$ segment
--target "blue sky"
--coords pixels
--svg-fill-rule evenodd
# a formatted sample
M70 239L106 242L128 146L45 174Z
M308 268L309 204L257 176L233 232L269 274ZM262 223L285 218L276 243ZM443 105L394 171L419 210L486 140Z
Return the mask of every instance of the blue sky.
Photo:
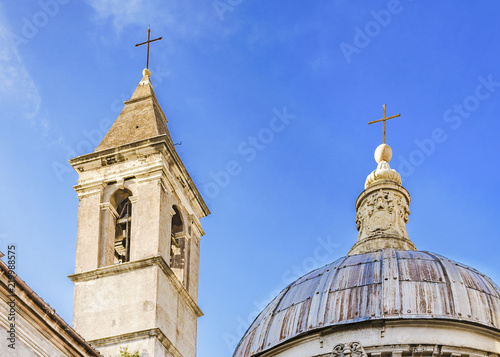
M409 236L420 250L436 252L472 266L500 282L497 255L500 247L498 194L500 86L500 4L495 1L315 1L274 2L255 0L188 1L43 0L0 3L0 155L1 179L0 251L12 242L18 246L18 274L68 322L72 320L73 286L67 275L73 274L78 200L72 187L78 178L66 160L93 150L140 80L147 50L133 45L146 39L148 23L154 37L163 36L163 40L152 45L150 63L156 95L169 121L169 128L181 158L213 213L202 221L206 234L202 239L199 304L206 315L199 319L198 357L230 356L233 347L260 310L277 292L301 275L346 254L356 240L354 201L362 190L366 176L376 167L372 152L381 141L381 125L368 126L366 122L381 118L384 102L390 115L402 112L402 116L387 123L387 141L394 153L391 165L403 175L403 184L412 196Z

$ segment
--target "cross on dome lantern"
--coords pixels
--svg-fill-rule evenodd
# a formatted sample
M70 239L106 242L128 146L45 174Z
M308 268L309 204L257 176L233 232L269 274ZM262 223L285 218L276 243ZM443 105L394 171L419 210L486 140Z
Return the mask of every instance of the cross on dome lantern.
M400 117L401 115L400 113L389 117L386 117L386 104L383 104L383 117L384 118L369 122L368 125L370 125L378 122L383 121L383 144L385 144L386 130L386 121L393 118Z

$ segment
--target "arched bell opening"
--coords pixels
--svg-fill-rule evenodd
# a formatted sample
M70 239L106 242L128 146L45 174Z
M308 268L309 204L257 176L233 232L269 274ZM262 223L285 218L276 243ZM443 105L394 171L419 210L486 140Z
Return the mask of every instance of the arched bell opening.
M188 259L188 255L189 251L188 246L188 242L182 215L178 207L174 205L172 208L171 230L170 253L170 259L169 263L172 270L181 282L187 283L187 274L186 267Z
M117 215L115 221L114 250L114 264L121 263L130 261L131 224L132 218L132 203L130 200L131 193L127 190L118 190L111 198L111 203L115 208Z
M109 201L101 203L100 250L99 266L101 267L130 261L130 248L131 238L132 216L132 192L125 188L116 190L113 194L108 193ZM107 186L111 189L113 187Z

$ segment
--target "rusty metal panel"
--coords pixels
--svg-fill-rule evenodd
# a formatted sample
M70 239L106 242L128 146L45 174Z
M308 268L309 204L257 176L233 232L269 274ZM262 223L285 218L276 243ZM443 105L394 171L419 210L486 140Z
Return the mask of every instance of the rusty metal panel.
M372 252L363 254L348 256L347 258L342 265L342 267L345 266L355 265L367 263L371 263L376 261L380 261L382 258L382 251L375 251L377 252Z
M265 347L276 344L291 337L295 336L307 330L307 317L310 306L310 299L307 300L281 311L274 315L273 320L267 331L267 337L265 343Z
M469 288L481 291L488 294L498 297L498 291L491 285L489 281L484 278L483 276L468 268L465 268L459 264L458 268L463 280L466 287Z
M372 283L375 278L374 273L373 264L364 264L357 266L348 266L348 267L339 269L339 273L337 279L331 287L331 291L343 290L358 286L365 285ZM362 274L367 271L370 274Z
M379 260L378 262L368 263L351 266L347 266L344 268L339 269L339 273L331 287L331 291L343 290L370 284L381 283L381 263Z
M436 259L436 261L440 263L446 273L446 280L450 295L451 298L450 303L452 306L452 313L454 317L460 319L464 316L471 314L471 308L467 290L464 284L456 263L443 256L436 254L432 254Z
M340 259L329 265L319 283L317 286L311 301L311 312L308 319L308 328L313 328L318 327L323 325L324 323L325 312L329 296L329 292L332 284L335 280L336 275L339 273L338 267L342 265L347 258L348 257L344 257Z
M259 334L255 342L251 347L256 351L264 349L267 337L267 333L269 326L273 323L274 319L278 306L280 302L288 293L291 288L291 285L282 291L265 309L266 313L264 320L260 322L259 330Z
M382 277L382 311L384 315L396 315L401 313L401 305L399 279L399 269L398 265L397 254L394 249L386 249L383 254Z
M444 274L441 265L433 260L431 261L424 259L399 259L398 262L399 268L399 272L400 280L405 281L439 282L444 282L445 280Z
M469 298L471 305L471 315L465 316L472 321L477 322L488 324L492 323L492 317L490 307L489 295L475 289L468 288L467 290Z
M288 292L283 298L278 306L277 311L278 312L296 304L312 297L320 280L321 276L317 276L312 279L306 280L299 284L295 284L290 288Z
M355 288L330 292L327 306L325 312L325 325L330 325L351 320L366 319L375 316L381 316L381 284L374 284L372 285L367 285Z
M252 349L252 345L255 340L256 333L256 329L251 330L247 331L244 337L240 342L233 356L236 357L245 357L250 356L256 351Z
M446 284L444 283L413 281L401 281L400 286L402 306L402 312L406 315L425 315L432 317L439 315L450 317L452 311L450 301L451 298Z
M412 259L429 260L433 260L435 259L431 255L426 252L420 251L411 251L397 250L398 260L403 259Z
M489 304L491 315L491 325L496 327L500 327L500 298L492 296L489 296L490 304Z

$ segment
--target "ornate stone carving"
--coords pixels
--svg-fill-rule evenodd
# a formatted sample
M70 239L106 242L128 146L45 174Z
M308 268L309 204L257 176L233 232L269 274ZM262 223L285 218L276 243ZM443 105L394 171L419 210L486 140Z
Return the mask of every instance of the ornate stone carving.
M357 242L351 249L348 255L360 254L388 248L407 250L416 250L415 245L410 241L406 229L406 223L408 223L410 195L401 185L401 177L398 172L390 168L389 163L392 156L392 151L388 145L382 143L375 151L375 160L379 166L366 178L365 189L356 201L356 226L359 233Z
M346 344L342 344L342 343L335 346L330 356L333 357L367 357L367 355L365 351L360 342L353 342Z
M410 213L406 198L400 193L396 191L384 189L380 189L367 196L358 209L356 217L356 225L359 232L358 241L363 239L381 237L408 238L405 225L408 221L408 217Z
M395 170L390 168L389 163L385 161L381 161L378 165L376 170L369 174L365 182L365 189L370 186L388 181L391 181L398 185L401 185L401 177L399 173Z

